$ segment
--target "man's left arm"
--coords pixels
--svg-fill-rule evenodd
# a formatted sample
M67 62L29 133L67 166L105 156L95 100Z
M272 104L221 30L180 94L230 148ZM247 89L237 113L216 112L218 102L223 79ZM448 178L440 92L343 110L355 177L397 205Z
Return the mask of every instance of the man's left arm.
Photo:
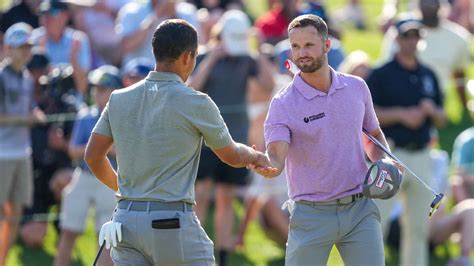
M113 145L113 138L103 135L96 133L92 133L86 148L84 158L90 169L95 176L103 183L114 191L118 190L117 178L118 178L117 174L113 168L107 156Z
M383 150L376 146L376 144L372 142L369 138L364 135L363 140L364 149L367 155L372 162L383 159L387 157ZM371 132L370 131L370 135L371 135L375 138L384 146L390 151L390 148L382 131L380 127L378 127L378 128Z

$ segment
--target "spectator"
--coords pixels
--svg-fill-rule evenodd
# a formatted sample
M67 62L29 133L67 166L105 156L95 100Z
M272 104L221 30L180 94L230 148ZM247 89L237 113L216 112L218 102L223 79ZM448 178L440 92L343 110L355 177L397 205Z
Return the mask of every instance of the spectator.
M86 35L82 32L71 28L67 26L70 16L69 8L67 4L59 0L43 0L39 7L40 17L40 22L42 26L34 30L32 34L36 45L45 50L48 57L53 65L64 63L71 64L74 70L73 76L77 91L79 96L84 96L87 89L87 80L86 76L91 67L91 53L89 41Z
M21 22L12 25L5 33L4 43L7 57L0 63L0 164L2 184L0 190L0 265L5 265L9 249L15 240L23 207L31 205L33 193L30 130L28 126L44 118L43 113L33 106L32 96L33 90L33 80L26 66L31 57L31 38L32 27L25 23Z
M370 63L368 54L361 50L357 50L350 53L339 66L338 70L341 72L346 73L360 77L366 81L371 71Z
M466 29L472 34L474 34L474 2L467 0L451 0L451 9L449 14L448 19L462 26Z
M89 37L93 54L93 66L99 66L106 64L120 65L122 56L120 48L121 37L115 32L115 20L120 8L132 0L98 0L91 5L87 5L87 1L77 1L69 0L73 2L75 7L72 13L74 24L77 30L83 31Z
M445 121L445 116L442 107L442 95L435 74L428 68L419 62L416 56L416 48L419 40L422 24L415 20L402 20L396 24L398 32L396 41L400 48L391 62L373 70L367 82L372 94L375 109L382 128L388 140L392 140L394 144L393 153L429 184L431 180L432 173L430 157L430 131L433 126L441 127ZM401 261L401 265L428 265L428 250L427 246L428 232L426 208L430 205L432 194L412 177L406 177L402 187L397 196L390 199L377 201L381 211L382 227L385 233L388 223L389 213L396 198L402 197L405 211L402 216L403 227Z
M122 80L124 87L128 87L140 81L146 77L150 71L153 71L154 67L154 63L146 58L136 58L127 63L122 69L121 76L122 74Z
M270 10L256 20L255 25L260 31L261 35L263 38L263 42L267 42L273 44L275 44L287 38L287 28L291 20L298 15L298 8L299 0L279 0L271 2L275 2L270 6Z
M93 205L95 209L95 228L97 233L105 222L109 221L115 206L114 192L100 183L92 174L83 159L86 146L92 130L97 122L103 109L104 109L113 90L121 88L122 84L118 69L110 65L105 65L90 73L89 80L92 86L92 93L95 105L91 107L87 107L79 111L73 130L69 144L68 151L71 158L78 161L78 165L75 169L73 179L63 191L63 198L61 212L61 233L58 248L58 253L53 264L58 266L69 265L72 251L77 237L84 231L90 207ZM116 170L115 153L113 149L109 154L109 158ZM107 253L103 253L103 259L111 265L112 261Z
M152 0L144 3L132 2L121 8L118 15L116 25L116 32L121 38L122 53L123 53L122 65L124 65L134 58L142 57L149 58L153 58L151 43L153 33L157 26L160 22L170 18L181 18L191 23L199 31L199 25L197 17L197 11L194 5L185 2L181 2L160 0Z
M36 103L39 109L56 119L49 121L50 123L33 127L31 133L32 141L34 186L33 203L32 207L25 210L23 224L21 230L21 236L26 245L33 247L41 247L47 232L48 225L48 221L43 219L33 219L34 217L44 215L50 213L50 208L54 205L60 202L62 190L70 181L72 177L72 163L67 153L67 145L72 129L76 109L74 99L75 87L74 80L72 76L73 68L69 65L60 65L51 68L46 76L39 77L40 89L36 96ZM59 228L57 218L53 221L57 229ZM46 65L44 70L38 70L43 72L50 67Z
M456 203L459 203L466 199L470 199L474 198L474 125L459 134L454 143L454 148L452 156L452 160L455 173L452 179L452 186L454 199ZM470 112L473 123L474 121L474 85L468 89L472 99L468 102L468 108Z
M445 19L440 16L440 0L419 0L419 9L422 15L421 22L424 26L423 35L423 39L418 47L418 57L421 62L432 69L436 75L443 93L447 96L450 82L453 83L459 97L459 101L464 107L466 103L465 92L465 71L469 62L470 54L470 50L469 45L471 36L469 32L460 26ZM383 41L382 56L383 60L390 60L391 56L398 50L397 42L394 41L396 37L396 29L393 28L386 33Z
M218 106L233 138L238 142L247 143L249 124L246 108L247 89L255 85L262 90L271 91L273 87L273 80L268 63L264 57L253 58L249 53L248 38L250 27L250 22L246 14L238 10L231 10L226 12L216 26L216 36L208 45L209 50L204 54L200 55L197 60L197 66L189 82L190 86L199 91L206 92ZM219 255L219 265L226 265L227 254L232 250L234 243L232 237L233 211L232 204L237 188L248 184L247 169L235 169L221 162L209 148L204 147L201 152L201 156L196 185L196 213L200 221L204 222L209 203L213 183L216 183L216 193L215 198L216 208L214 214L217 250Z

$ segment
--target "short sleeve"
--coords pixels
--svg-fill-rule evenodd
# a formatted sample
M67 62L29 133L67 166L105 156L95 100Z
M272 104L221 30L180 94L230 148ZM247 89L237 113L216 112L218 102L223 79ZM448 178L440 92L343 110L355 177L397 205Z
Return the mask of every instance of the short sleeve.
M286 111L284 107L278 98L274 98L271 103L269 109L264 125L264 132L265 140L267 147L271 143L277 141L284 141L291 144L291 132L287 122L287 118Z
M362 80L361 82L362 82L361 86L363 90L365 97L365 110L363 122L363 128L371 132L378 128L379 126L379 122L374 109L373 102L371 95L371 93L366 83Z
M233 140L223 119L218 108L211 98L206 95L202 102L199 112L198 111L196 119L193 119L194 126L200 131L204 139L207 146L214 149L218 149L223 148L231 144Z
M113 138L110 122L109 117L109 111L110 99L103 111L98 121L92 131L92 132Z

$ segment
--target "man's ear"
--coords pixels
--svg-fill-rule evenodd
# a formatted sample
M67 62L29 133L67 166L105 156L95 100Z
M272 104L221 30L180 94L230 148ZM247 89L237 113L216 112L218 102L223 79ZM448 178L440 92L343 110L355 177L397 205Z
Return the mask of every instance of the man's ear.
M188 65L188 64L192 63L193 57L194 56L192 52L190 51L186 51L181 54L181 59L184 64L184 65Z
M324 52L327 53L328 53L329 49L330 50L331 45L331 41L329 38L325 40L324 48Z

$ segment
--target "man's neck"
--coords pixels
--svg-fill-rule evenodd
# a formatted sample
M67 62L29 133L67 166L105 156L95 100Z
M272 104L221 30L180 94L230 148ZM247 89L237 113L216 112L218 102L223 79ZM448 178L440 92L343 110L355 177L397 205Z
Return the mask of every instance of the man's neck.
M437 28L439 25L439 19L436 17L431 17L425 18L425 16L422 20L423 25L424 25L429 28Z
M10 61L10 64L13 70L17 73L21 73L23 70L25 66L24 64L17 62Z
M323 65L320 69L315 72L309 73L307 73L301 72L300 76L305 82L315 89L322 92L327 93L329 92L331 85L331 73L330 69L328 65Z
M170 63L157 63L155 67L154 71L159 72L164 72L173 73L177 75L184 81L188 78L184 76L184 75L180 69L176 64Z
M404 68L406 69L413 70L417 68L418 67L418 63L415 55L409 54L404 54L399 52L398 54L397 52L396 58L397 62Z

